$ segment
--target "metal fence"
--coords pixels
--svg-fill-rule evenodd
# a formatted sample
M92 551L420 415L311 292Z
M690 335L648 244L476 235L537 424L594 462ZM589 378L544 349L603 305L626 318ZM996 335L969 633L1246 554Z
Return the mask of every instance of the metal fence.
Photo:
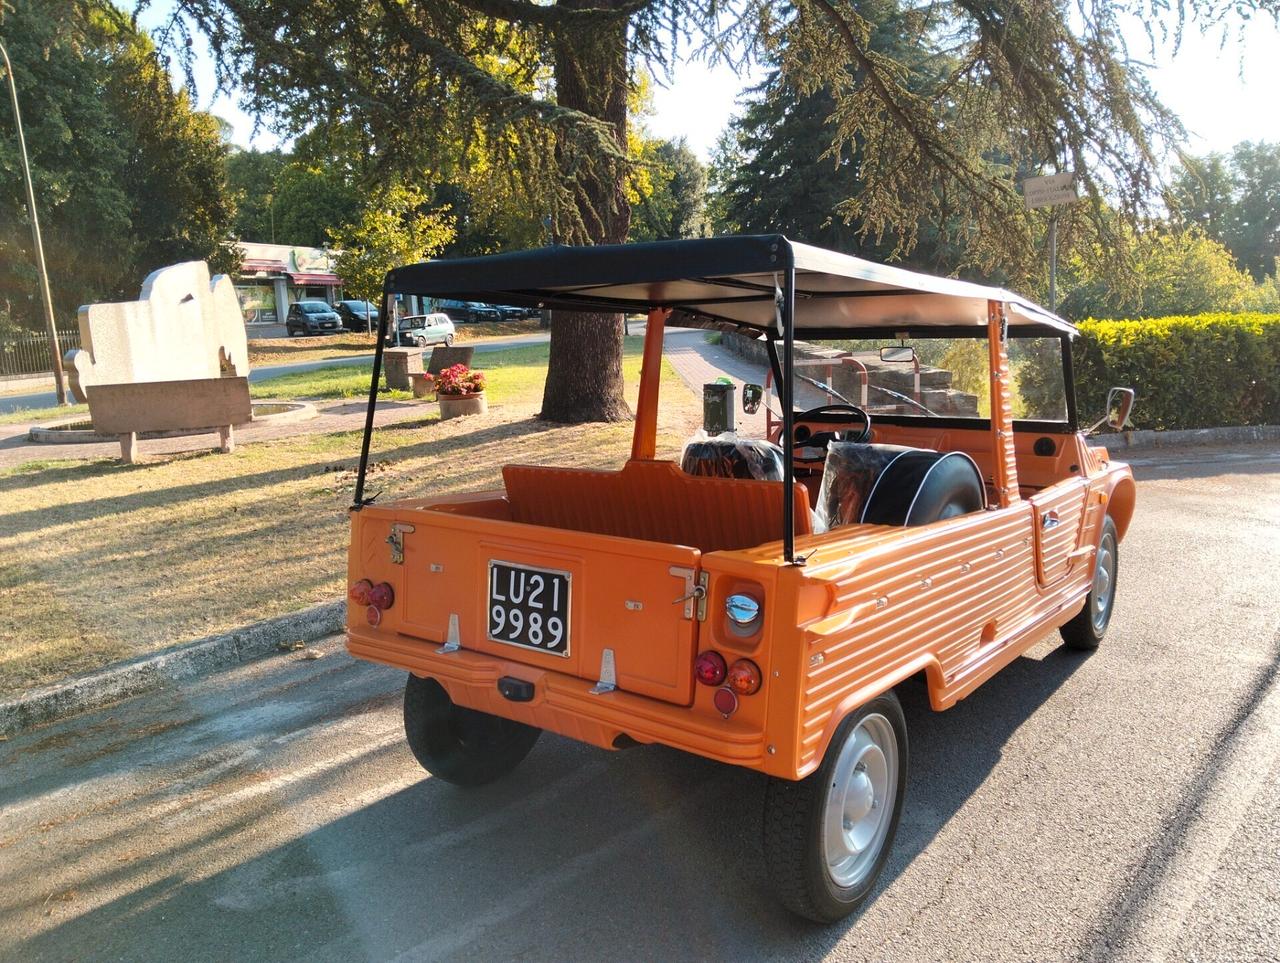
M48 335L43 333L32 333L15 336L0 335L0 377L46 373L52 373L52 355ZM63 356L71 349L81 347L79 328L57 331L59 349Z

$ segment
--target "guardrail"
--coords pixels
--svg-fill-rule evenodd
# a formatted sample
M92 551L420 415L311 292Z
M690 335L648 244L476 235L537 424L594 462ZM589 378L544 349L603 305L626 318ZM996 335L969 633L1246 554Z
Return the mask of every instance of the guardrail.
M13 336L0 334L0 377L47 373L52 373L52 356L48 334L31 332ZM79 329L57 331L59 349L63 356L69 350L81 347Z

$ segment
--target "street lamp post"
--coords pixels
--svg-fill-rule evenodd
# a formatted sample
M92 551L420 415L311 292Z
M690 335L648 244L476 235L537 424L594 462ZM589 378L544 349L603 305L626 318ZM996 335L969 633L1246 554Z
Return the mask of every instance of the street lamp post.
M62 364L38 218L33 184L21 118L15 77L10 60L4 45L0 42L0 52L8 78L20 154L24 173L28 208L39 277L40 288L52 355L52 364L58 405L67 404Z

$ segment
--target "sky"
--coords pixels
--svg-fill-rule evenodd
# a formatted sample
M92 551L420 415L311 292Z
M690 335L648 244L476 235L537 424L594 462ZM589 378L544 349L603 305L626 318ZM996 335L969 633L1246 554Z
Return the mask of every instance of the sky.
M1203 34L1189 29L1177 54L1158 50L1149 77L1159 97L1181 117L1189 133L1188 149L1194 154L1228 150L1241 140L1280 140L1280 27L1258 20L1246 27L1242 41L1233 28L1224 42L1220 33ZM762 79L758 70L739 76L726 66L709 67L703 62L686 61L678 65L671 80L660 78L653 88L655 113L646 121L651 134L666 138L684 137L701 158L709 158L719 135L736 111L742 91ZM232 98L225 95L213 98L213 68L205 55L196 66L198 104L226 119L234 129L233 141L243 147L271 148L279 143L265 128L254 132L253 120L242 112ZM1132 55L1141 57L1150 50L1142 30L1136 26L1129 31ZM155 25L165 4L144 19L144 26Z

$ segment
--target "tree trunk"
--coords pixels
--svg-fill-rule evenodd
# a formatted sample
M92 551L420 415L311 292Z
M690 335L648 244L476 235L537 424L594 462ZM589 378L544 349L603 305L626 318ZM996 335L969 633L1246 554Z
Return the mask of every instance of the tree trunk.
M623 397L622 364L623 315L555 311L552 315L549 364L541 414L542 419L568 423L627 420L632 415ZM606 121L613 130L621 151L626 147L628 77L627 64L627 18L620 15L615 22L598 23L589 31L564 32L555 44L554 76L558 103ZM585 244L625 242L630 222L630 208L624 192L623 173L618 164L596 158L594 167L566 151L558 155L563 176L573 186L580 216L586 228ZM566 5L598 8L607 5L599 0L561 0Z

